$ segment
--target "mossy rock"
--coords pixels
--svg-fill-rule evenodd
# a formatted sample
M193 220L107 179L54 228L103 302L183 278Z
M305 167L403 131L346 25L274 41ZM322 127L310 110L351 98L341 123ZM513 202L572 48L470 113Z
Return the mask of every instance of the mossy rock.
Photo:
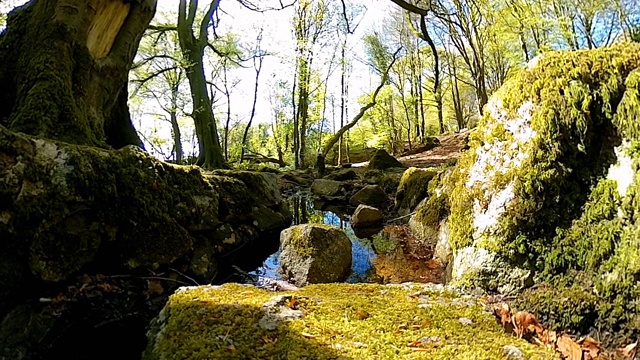
M220 287L207 286L183 288L176 292L150 326L147 348L143 355L143 360L170 359L334 359L505 359L505 346L516 346L531 360L556 359L559 355L541 346L536 346L506 333L491 314L472 298L461 297L452 291L430 285L324 284L308 286L296 291L274 293L250 286L234 284L226 284Z
M348 276L351 270L352 260L352 243L341 228L335 226L320 224L304 224L291 227L282 231L280 235L280 249L279 262L281 266L283 275L298 286L316 283L326 283L344 281Z
M400 182L401 177L404 172L404 168L391 168L384 171L380 170L366 170L361 176L362 180L368 184L373 185L380 185L384 190L388 194L393 194L396 192Z
M324 177L324 179L340 181L356 180L358 177L357 173L354 170L346 168L348 169L340 169L332 172Z
M401 168L405 166L393 157L385 150L379 148L370 159L368 164L367 169L371 170L375 169L376 170L383 170L391 168Z
M573 220L579 217L593 185L606 174L608 168L615 160L614 147L624 138L637 133L636 127L628 118L640 102L633 95L637 89L628 86L635 68L640 67L640 45L620 44L613 47L587 51L560 51L546 53L508 82L491 98L478 128L471 134L470 151L464 153L451 177L453 184L449 193L451 241L454 251L471 245L485 248L516 264L538 270L543 258L557 246L556 235L559 229L568 228Z
M411 167L404 172L400 180L395 197L395 208L399 215L402 216L409 214L422 200L428 196L429 192L428 185L431 180L437 174L437 170L433 168L426 169L422 169Z
M597 322L607 331L623 333L629 338L640 333L640 307L637 303L640 274L640 215L640 157L638 152L640 137L640 44L621 44L592 50L547 52L534 60L493 95L476 130L470 136L469 150L463 153L449 180L446 195L450 214L447 219L454 258L470 248L487 250L491 259L515 269L535 272L538 277L552 282L571 281L567 271L576 271L593 277L592 291L600 298L598 304L608 309L609 316L599 309ZM478 270L471 281L497 287L478 256L474 261Z

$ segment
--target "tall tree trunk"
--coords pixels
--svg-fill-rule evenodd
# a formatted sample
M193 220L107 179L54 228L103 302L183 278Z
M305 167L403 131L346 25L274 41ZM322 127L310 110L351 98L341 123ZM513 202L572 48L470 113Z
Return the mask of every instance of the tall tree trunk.
M127 1L73 0L34 0L13 12L8 17L6 30L0 37L0 124L14 131L76 144L118 148L130 144L141 145L130 118L127 102L128 73L143 33L155 12L155 0Z
M309 114L309 99L310 83L311 59L307 57L303 57L299 59L300 63L298 70L299 81L298 82L298 127L298 146L296 156L299 169L306 167L305 159L306 145L306 137Z
M292 98L293 120L293 128L292 135L293 139L292 146L292 151L294 159L294 165L295 169L300 169L299 159L297 155L299 150L299 106L296 101L296 95L298 79L297 75L299 66L297 62L296 63L295 72L293 85L292 90Z
M196 164L206 168L221 168L226 167L221 147L216 123L211 105L211 100L207 87L203 61L204 50L208 42L207 35L207 30L218 4L220 0L212 1L202 21L198 27L199 31L198 37L194 36L193 31L197 2L196 0L190 0L189 8L187 13L186 0L180 0L179 6L177 27L181 51L186 60L186 75L190 85L193 108L192 115L199 143L199 156Z

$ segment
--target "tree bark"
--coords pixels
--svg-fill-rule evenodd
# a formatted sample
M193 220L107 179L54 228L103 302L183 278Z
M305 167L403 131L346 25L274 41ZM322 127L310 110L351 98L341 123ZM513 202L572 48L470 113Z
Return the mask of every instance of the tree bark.
M6 30L0 37L0 124L13 131L75 144L117 148L127 145L142 145L131 122L127 101L128 73L143 33L155 13L156 0L123 1L87 0L34 0L12 12L8 18Z
M187 13L186 0L181 0L179 5L178 24L178 34L181 50L187 62L186 75L190 85L193 108L192 114L199 143L199 154L197 165L207 168L224 168L226 165L221 147L216 123L211 106L211 99L207 87L203 61L204 50L208 42L207 29L212 16L217 7L219 0L212 2L198 28L199 32L198 37L194 36L193 29L197 5L197 1L191 0Z

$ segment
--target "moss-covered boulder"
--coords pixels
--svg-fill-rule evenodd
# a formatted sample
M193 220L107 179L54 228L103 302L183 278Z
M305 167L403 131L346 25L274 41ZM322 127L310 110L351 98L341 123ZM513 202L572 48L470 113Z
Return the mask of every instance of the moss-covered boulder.
M452 172L452 168L448 168L438 172L431 177L426 187L426 193L425 198L421 200L415 208L415 213L409 218L409 226L415 236L423 242L430 245L440 244L446 251L450 251L451 247L449 243L449 231L446 223L449 212L448 195L451 188L449 178ZM446 265L450 260L448 255L444 255L438 259ZM428 172L426 176L432 176ZM419 176L424 176L424 174L419 174Z
M403 168L391 168L384 171L382 170L367 170L362 173L361 178L365 183L373 185L380 185L384 189L387 194L393 194L396 192L399 185L400 179L403 173Z
M548 52L535 59L491 98L477 128L470 136L469 150L463 154L450 178L446 199L450 214L447 219L453 253L452 280L459 284L480 285L495 289L513 289L522 285L522 277L498 277L505 283L497 284L494 270L496 266L506 273L524 274L530 271L545 279L557 279L572 270L588 274L603 304L598 321L611 332L638 333L640 329L638 298L640 273L640 227L638 220L640 177L640 44L624 44L592 50Z
M536 346L506 333L492 315L473 298L459 294L443 286L425 285L326 284L310 285L299 290L274 293L250 286L233 284L226 284L220 287L207 286L182 288L172 296L158 317L152 321L148 335L148 345L143 355L143 360L178 359L373 359L506 359L507 353L517 347L529 360L556 359L558 355L542 346Z
M291 227L281 232L280 239L280 249L279 262L281 266L283 275L293 283L299 286L316 283L327 283L344 281L350 273L352 261L352 243L342 229L334 226L319 224L304 224Z
M432 168L426 169L411 167L404 172L401 178L395 197L395 209L401 217L412 212L418 204L421 201L428 196L428 185L431 180L437 174L437 170Z
M382 149L378 149L369 160L369 164L367 165L367 169L372 170L383 170L391 168L403 167L405 166L389 154L386 150Z
M350 205L355 206L364 205L368 205L372 206L381 205L389 201L387 195L382 187L378 185L367 185L356 192L349 200Z
M135 297L119 298L118 306L126 308L127 313L147 316L154 299L174 288L179 276L191 282L207 283L237 259L258 258L260 262L277 247L279 231L291 224L291 216L277 189L275 174L244 171L226 171L209 174L196 167L174 165L157 160L136 147L126 147L120 150L107 150L46 140L11 132L0 126L0 266L0 319L18 308L36 312L27 317L46 319L41 324L52 322L60 332L57 338L29 339L34 354L41 350L55 348L55 342L83 326L91 330L101 322L118 323L122 314L100 294L85 298L79 289L88 287L77 279L84 275L117 274L133 282L137 276L162 273L167 282L146 296L147 281L135 282L143 301ZM76 302L78 307L24 306L35 298L50 299L52 303ZM5 320L0 326L0 334L17 325ZM20 344L6 344L9 354L19 350ZM133 315L139 325L146 320ZM106 285L101 288L107 292L115 288ZM68 289L71 294L59 295Z

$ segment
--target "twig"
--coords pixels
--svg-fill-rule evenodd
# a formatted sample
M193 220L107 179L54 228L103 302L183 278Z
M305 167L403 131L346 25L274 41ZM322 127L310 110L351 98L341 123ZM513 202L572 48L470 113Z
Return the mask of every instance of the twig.
M404 218L409 217L417 213L415 211L406 215L395 218L387 221L387 223L390 223Z
M199 286L200 284L194 279L179 271L173 268L169 267L168 268L168 269L175 272L191 281L196 285Z

